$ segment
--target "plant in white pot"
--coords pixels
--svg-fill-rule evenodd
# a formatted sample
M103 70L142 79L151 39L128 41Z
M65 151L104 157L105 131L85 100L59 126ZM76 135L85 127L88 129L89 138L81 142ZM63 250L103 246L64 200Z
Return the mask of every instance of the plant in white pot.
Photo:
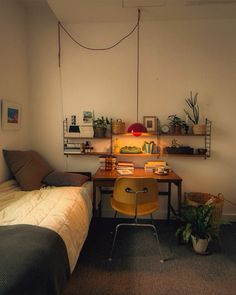
M217 238L219 233L219 224L214 223L212 220L212 214L214 209L214 205L201 205L196 207L194 206L184 206L181 211L181 215L180 220L182 221L183 225L177 230L176 235L180 237L183 241L187 243L191 238L192 242L193 248L196 253L202 254L206 254L209 241L214 238Z
M196 92L194 96L192 93L192 91L190 91L190 97L186 99L185 100L189 107L192 112L192 114L190 114L190 112L185 109L184 110L189 120L194 124L193 127L193 133L196 134L201 135L206 133L206 125L204 124L199 124L199 107L197 103L197 101L198 93Z

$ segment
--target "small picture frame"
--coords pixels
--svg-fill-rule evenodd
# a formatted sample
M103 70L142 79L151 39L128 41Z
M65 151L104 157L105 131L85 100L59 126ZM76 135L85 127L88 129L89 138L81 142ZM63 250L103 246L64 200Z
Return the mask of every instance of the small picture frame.
M94 116L93 111L83 111L83 123L86 124L92 124L93 122Z
M21 105L17 103L6 100L2 100L1 115L1 117L2 129L7 130L18 130L20 129L21 117Z
M148 132L156 132L157 130L157 117L155 116L144 116L143 119L143 123L146 128Z

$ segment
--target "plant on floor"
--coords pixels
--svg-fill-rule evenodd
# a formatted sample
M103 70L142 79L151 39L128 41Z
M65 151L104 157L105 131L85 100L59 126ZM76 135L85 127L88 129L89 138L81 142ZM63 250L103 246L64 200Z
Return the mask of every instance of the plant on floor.
M182 238L186 243L190 241L190 237L193 243L194 249L197 253L205 253L209 242L211 238L212 239L217 238L219 233L219 224L213 223L212 220L212 214L214 209L214 205L201 205L196 207L194 206L184 206L181 210L181 215L180 219L183 224L176 232L176 235ZM203 249L199 249L199 245L204 243Z

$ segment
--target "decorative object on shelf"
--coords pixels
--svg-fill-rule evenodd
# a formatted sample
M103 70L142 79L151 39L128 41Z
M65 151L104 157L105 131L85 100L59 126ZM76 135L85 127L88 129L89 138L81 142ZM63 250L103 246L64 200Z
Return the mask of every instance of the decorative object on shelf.
M139 73L140 69L139 62L140 41L140 18L141 14L140 10L138 10L139 18L138 16L137 31L137 55L136 70L137 68L136 77L137 84L136 97L136 123L131 124L128 129L128 132L133 134L135 136L139 136L143 133L147 133L147 129L146 128L143 124L139 123Z
M120 134L124 134L125 132L125 122L122 121L122 119L117 119L117 120L112 122L112 133L116 135Z
M135 136L139 136L143 134L141 133L147 133L147 130L145 126L142 125L144 124L139 123L135 123L131 125L130 125L128 129L128 132L133 134Z
M201 155L205 155L207 153L207 149L203 148L198 148L197 150L197 154Z
M146 128L148 132L156 132L157 130L157 117L155 116L144 116L143 119L143 123Z
M172 147L167 147L165 148L165 152L169 154L188 154L192 155L194 154L194 150L193 148L189 146L184 146L176 147L170 146Z
M173 139L172 141L172 145L170 147L166 147L165 150L166 153L171 154L194 154L194 150L193 148L189 146L185 146L178 144L176 139Z
M90 124L92 125L94 117L93 112L94 111L83 111L83 123L86 124Z
M79 133L80 131L80 129L78 125L76 125L76 115L72 115L71 118L71 125L69 127L69 132L71 133L76 132L74 133Z
M106 129L107 129L107 125L109 121L106 117L105 119L103 116L101 118L97 118L97 119L93 121L94 137L101 138L105 137Z
M141 148L140 147L132 146L125 146L121 148L120 151L121 154L141 154L142 152Z
M169 125L165 124L161 126L161 133L166 134L168 134L170 132L170 128Z
M21 105L17 103L6 100L2 100L2 129L7 130L18 130L20 129L21 115Z
M93 147L92 147L90 142L88 141L86 141L84 145L84 152L87 153L91 153L93 151Z
M142 148L143 152L147 154L151 154L154 153L155 148L155 144L154 141L150 141L150 142L145 141Z
M197 91L193 97L192 91L190 91L190 97L186 99L185 100L189 107L192 112L192 115L190 115L189 110L188 112L185 108L184 110L186 114L188 119L194 124L193 127L193 133L201 135L206 133L206 125L204 124L199 124L199 107L197 103L198 92Z
M171 127L172 131L173 134L178 135L182 134L181 130L183 129L181 128L185 128L186 124L186 122L184 121L176 115L170 115L169 117L168 115L169 125Z
M117 138L115 138L114 147L113 145L113 150L114 154L116 154L120 153L120 146L119 139Z
M188 243L191 239L194 250L196 253L205 255L208 254L207 249L209 241L214 238L218 238L219 232L219 225L212 221L212 216L214 208L213 204L203 204L205 205L193 206L183 206L181 210L181 215L180 220L182 221L183 225L177 230L176 235L180 237L184 242Z

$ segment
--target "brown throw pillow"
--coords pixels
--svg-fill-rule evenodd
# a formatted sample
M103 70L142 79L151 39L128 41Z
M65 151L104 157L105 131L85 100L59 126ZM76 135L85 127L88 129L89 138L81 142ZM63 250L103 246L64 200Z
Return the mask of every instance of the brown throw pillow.
M85 175L77 173L62 172L54 171L48 175L43 179L43 183L44 183L51 186L82 186L88 179L89 181L89 177Z
M22 190L28 191L36 189L40 189L42 185L42 181L44 177L50 173L53 169L36 151L32 151L3 150L3 154L6 162L9 168Z

